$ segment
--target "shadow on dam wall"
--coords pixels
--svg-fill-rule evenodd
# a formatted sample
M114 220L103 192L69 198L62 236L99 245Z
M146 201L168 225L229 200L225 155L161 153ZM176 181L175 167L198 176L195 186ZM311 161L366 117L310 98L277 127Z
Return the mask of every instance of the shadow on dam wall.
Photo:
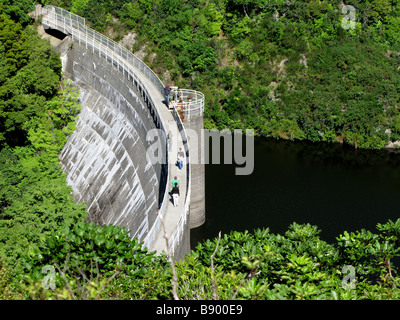
M88 220L100 224L112 224L125 227L129 231L131 236L143 241L156 220L157 212L165 190L159 186L164 186L167 178L167 167L161 164L152 164L146 157L146 151L151 143L146 141L146 135L149 130L157 128L157 124L140 92L133 82L124 76L109 63L83 46L66 38L57 49L61 53L64 75L72 80L81 92L82 109L77 121L77 128L66 144L60 155L61 165L67 176L67 183L73 188L74 198L77 202L87 202Z

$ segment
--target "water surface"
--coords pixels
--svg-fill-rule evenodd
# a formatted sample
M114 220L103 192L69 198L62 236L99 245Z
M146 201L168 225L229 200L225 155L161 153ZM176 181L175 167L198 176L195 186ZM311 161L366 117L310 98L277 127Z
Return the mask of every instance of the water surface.
M400 219L400 154L388 151L356 150L351 147L338 144L329 144L270 140L255 138L255 160L253 174L246 176L238 176L234 174L237 165L213 164L206 165L206 221L204 225L191 231L191 246L193 250L199 241L217 237L219 232L228 233L232 230L241 231L268 227L272 233L284 234L292 222L315 224L321 230L320 238L330 243L334 243L339 235L345 231L354 231L364 229L377 232L375 224Z

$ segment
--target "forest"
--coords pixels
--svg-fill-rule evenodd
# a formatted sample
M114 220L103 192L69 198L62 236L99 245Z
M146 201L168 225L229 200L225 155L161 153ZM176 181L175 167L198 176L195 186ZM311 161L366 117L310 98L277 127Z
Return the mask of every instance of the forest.
M200 243L181 261L171 262L166 255L155 255L135 239L130 239L128 230L115 226L99 226L85 221L86 211L85 204L75 204L58 160L58 154L74 130L80 109L79 93L69 81L62 81L61 59L53 47L37 34L35 24L27 14L35 8L31 1L0 0L0 299L55 300L65 299L172 300L236 300L398 300L400 296L398 270L400 243L400 220L376 224L376 230L343 231L333 244L321 241L318 226L291 224L285 234L272 234L268 228L242 232L234 231ZM207 128L253 128L261 136L285 139L348 143L358 148L381 148L400 139L400 115L398 109L399 71L399 53L400 23L398 1L380 0L350 2L356 14L355 28L343 28L340 1L220 0L149 0L127 1L60 0L41 3L57 5L85 17L93 27L118 41L131 31L137 36L131 50L146 52L144 59L166 82L205 92L207 99L205 120Z
M70 83L61 83L61 61L59 55L48 41L41 39L26 13L33 6L19 7L6 3L0 5L0 231L0 254L15 271L19 270L21 254L28 252L55 230L79 222L86 214L86 206L75 204L70 194L72 190L67 186L65 176L59 164L58 156L68 137L75 128L75 117L80 111L79 94Z
M345 3L353 8L354 16L343 10L343 1L295 0L142 0L135 1L54 0L46 2L62 7L86 18L91 27L118 41L129 33L135 34L135 41L129 49L142 54L144 60L160 77L163 82L200 91L206 95L205 125L207 129L254 129L257 135L284 139L347 143L357 148L379 149L400 140L399 88L400 74L400 9L398 0L354 0Z

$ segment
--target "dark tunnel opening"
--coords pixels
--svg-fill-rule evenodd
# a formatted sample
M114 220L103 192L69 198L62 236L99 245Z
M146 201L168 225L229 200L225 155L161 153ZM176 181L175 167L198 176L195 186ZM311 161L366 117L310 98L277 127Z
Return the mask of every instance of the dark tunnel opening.
M67 35L60 31L55 29L50 28L46 28L44 29L46 33L60 40L63 40Z

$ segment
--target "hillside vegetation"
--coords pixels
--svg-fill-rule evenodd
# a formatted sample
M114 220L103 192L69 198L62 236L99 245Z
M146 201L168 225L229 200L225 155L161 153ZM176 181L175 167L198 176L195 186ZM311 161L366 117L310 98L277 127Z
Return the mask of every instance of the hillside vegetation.
M306 139L311 141L344 142L360 148L381 148L400 139L399 91L400 87L400 9L398 0L353 0L345 3L354 9L354 20L350 11L342 12L343 2L336 0L327 1L311 0L302 1L280 0L143 0L134 1L54 0L48 2L65 8L85 17L92 27L118 40L131 33L136 37L132 48L161 78L164 82L205 92L206 98L206 128L253 128L257 135L288 139Z
M21 256L37 247L38 243L59 228L73 224L82 219L86 214L85 206L75 204L71 194L72 189L66 185L66 178L60 167L58 155L67 140L75 128L75 116L79 113L80 105L76 90L68 83L61 84L61 63L59 55L48 41L41 39L32 25L25 22L31 19L24 13L26 8L0 3L0 255L15 272L21 271ZM23 6L23 1L18 4Z

